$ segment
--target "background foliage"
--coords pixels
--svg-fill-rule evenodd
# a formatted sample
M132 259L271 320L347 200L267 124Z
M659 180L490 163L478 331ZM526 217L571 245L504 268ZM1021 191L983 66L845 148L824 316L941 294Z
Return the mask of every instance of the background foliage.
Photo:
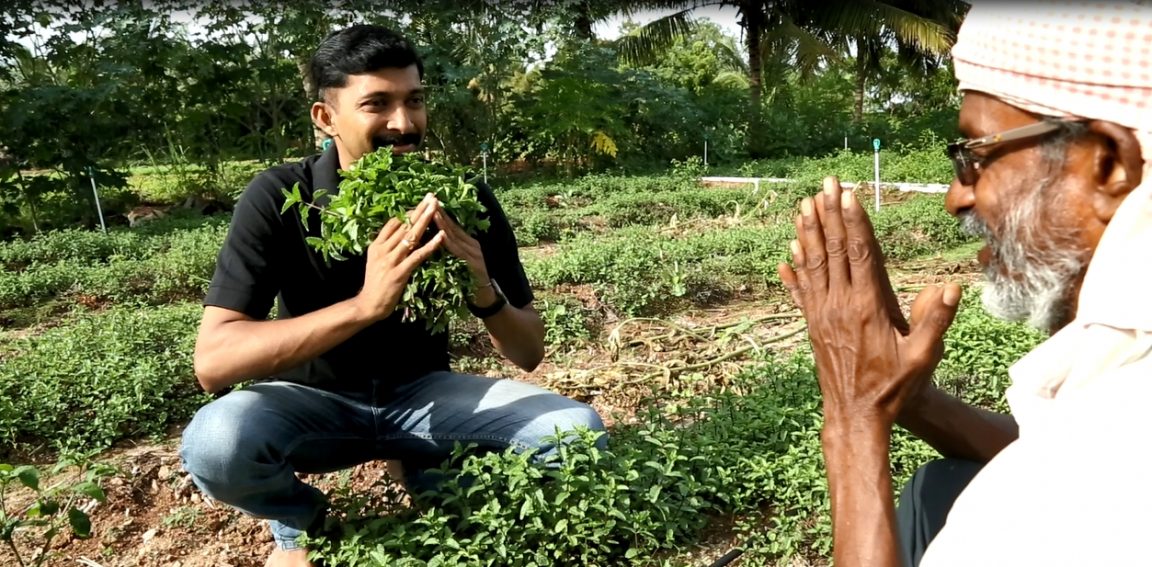
M482 143L490 148L489 164L502 171L580 175L595 171L648 171L707 153L710 167L749 159L823 155L836 150L867 151L874 136L889 145L923 146L952 136L956 99L945 56L907 58L898 39L882 40L866 66L853 53L866 36L882 38L892 30L916 29L939 50L949 43L957 7L941 13L894 0L886 11L856 10L832 2L826 12L796 12L791 3L739 2L744 15L759 13L775 24L760 29L744 17L743 37L736 38L677 2L600 2L580 1L458 4L447 2L245 2L176 0L76 3L59 0L27 0L5 4L0 22L0 232L7 234L98 222L92 188L94 179L104 207L112 217L143 201L177 203L193 195L232 199L256 168L312 153L318 141L307 113L315 91L304 72L318 38L353 22L383 23L410 35L426 59L430 109L429 147L456 162L479 166ZM180 173L180 185L165 195L146 195L126 190L127 179L143 165ZM619 39L599 39L591 29L611 17L662 9L674 15L640 26L626 22ZM756 72L746 42L756 33L769 42L755 52Z

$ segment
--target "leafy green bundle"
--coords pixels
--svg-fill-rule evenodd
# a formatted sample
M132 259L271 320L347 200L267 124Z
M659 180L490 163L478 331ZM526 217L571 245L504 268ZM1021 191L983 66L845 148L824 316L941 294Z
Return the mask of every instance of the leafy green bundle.
M312 203L304 202L297 183L292 190L282 190L287 199L282 208L282 213L296 205L306 227L311 209L320 210L321 237L307 237L308 244L323 254L326 261L345 260L348 256L363 254L389 219L407 220L406 213L416 207L428 193L433 193L440 201L444 210L471 236L489 228L489 220L481 216L487 210L478 198L477 187L469 181L466 169L440 161L425 161L413 153L394 156L388 145L363 156L348 169L339 171L342 179L334 196L323 206L315 204L328 193L321 188L315 192ZM445 332L453 315L467 317L466 293L477 284L464 261L452 255L442 246L414 272L397 306L406 322L423 320L427 329L434 333ZM434 222L421 242L434 233Z

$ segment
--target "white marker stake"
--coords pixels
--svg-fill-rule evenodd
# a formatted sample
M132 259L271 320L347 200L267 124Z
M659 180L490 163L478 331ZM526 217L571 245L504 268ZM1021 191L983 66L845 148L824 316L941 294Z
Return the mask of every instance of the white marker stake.
M107 233L107 231L99 196L93 173L91 167L87 167L94 196L95 202L101 226L102 232Z
M484 183L487 184L487 164L488 146L488 142L482 142L481 145L482 153L483 171L483 175Z
M878 213L880 209L881 198L880 187L880 162L879 157L880 141L878 138L873 140L874 152L875 189L875 209Z

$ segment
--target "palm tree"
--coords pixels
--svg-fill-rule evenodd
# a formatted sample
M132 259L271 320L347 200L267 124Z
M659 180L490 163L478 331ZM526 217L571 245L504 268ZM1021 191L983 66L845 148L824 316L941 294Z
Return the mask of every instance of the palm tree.
M880 74L882 56L890 47L894 47L902 68L922 74L928 73L940 66L954 42L968 4L962 0L885 0L881 2L861 2L857 0L829 0L806 16L806 26L826 30L838 41L854 44L856 80L853 121L858 124L862 119L867 79Z
M703 7L735 7L738 13L747 61L749 92L748 116L749 124L748 152L754 157L759 157L760 118L765 66L788 65L803 73L813 71L821 62L842 57L853 40L861 47L858 68L858 107L862 116L864 77L879 66L879 57L871 57L894 41L906 60L944 55L951 46L964 4L959 0L826 0L819 2L800 0L635 0L620 12L630 15L645 10L675 10L618 41L619 52L625 61L643 64L659 56L676 38L686 36L692 28L691 12Z

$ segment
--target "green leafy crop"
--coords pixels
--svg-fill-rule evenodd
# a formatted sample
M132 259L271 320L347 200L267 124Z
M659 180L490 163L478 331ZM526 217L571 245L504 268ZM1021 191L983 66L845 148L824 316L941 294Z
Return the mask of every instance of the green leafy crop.
M323 206L315 204L328 193L321 188L315 192L312 203L304 202L297 183L292 190L282 190L287 199L282 208L282 213L296 205L306 227L310 210L315 209L321 212L321 237L308 237L307 242L323 255L326 261L347 259L350 255L363 255L388 219L406 220L406 213L418 205L428 193L435 194L444 209L471 236L488 229L490 222L481 215L487 211L478 198L477 188L467 177L465 168L438 161L425 161L413 154L393 155L388 145L360 158L347 170L339 171L342 178L337 192ZM423 320L427 329L436 334L445 331L453 315L467 317L466 294L476 283L466 263L441 247L414 272L397 306L405 322Z

